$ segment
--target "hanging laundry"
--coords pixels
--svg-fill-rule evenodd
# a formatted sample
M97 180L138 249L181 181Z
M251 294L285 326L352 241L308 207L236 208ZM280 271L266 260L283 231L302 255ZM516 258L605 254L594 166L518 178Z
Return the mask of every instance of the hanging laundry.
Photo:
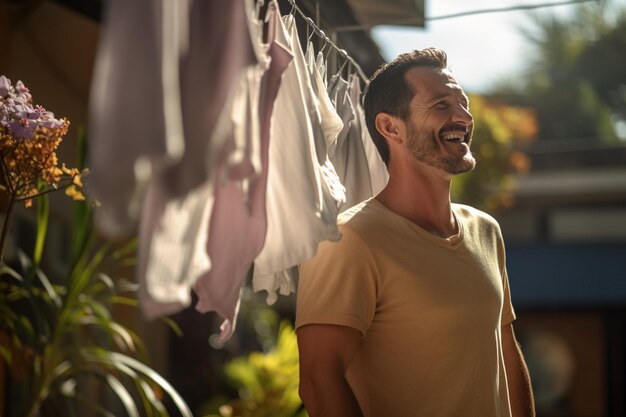
M151 176L141 218L138 278L141 286L140 299L143 312L149 318L180 311L191 303L191 288L213 265L206 250L211 215L215 201L215 184L217 172L225 172L242 177L256 175L260 169L258 105L260 84L260 78L268 63L255 48L251 38L255 29L249 19L253 9L251 2L237 1L225 3L217 1L194 1L190 10L190 31L189 52L181 65L181 94L185 127L186 148L180 162L163 167ZM232 70L229 74L211 67L220 67L217 50L227 56L232 53L237 57L224 64ZM206 85L215 87L223 106L217 109L212 101ZM214 85L215 81L207 79L210 75L222 77L228 84L219 86ZM248 57L242 60L241 49L234 52L222 51L229 45L235 48L242 47ZM221 20L214 28L223 29L222 33L211 33L209 21ZM232 45L222 34L228 35L234 30ZM249 37L245 42L241 37L242 31ZM214 58L212 62L207 61L207 55ZM218 47L216 38L221 39Z
M340 179L346 188L346 201L340 208L344 210L373 196L370 172L362 138L361 128L348 88L349 84L337 73L331 80L329 90L344 124L344 127L338 137L335 147L329 153L329 157L335 166Z
M212 268L198 280L193 288L198 296L197 310L203 312L211 310L216 311L225 319L221 327L220 341L227 339L234 330L240 297L240 292L254 259L260 252L265 241L267 224L266 217L266 194L269 159L270 129L272 121L277 122L280 118L272 118L276 98L280 88L282 75L293 58L287 47L282 45L276 35L280 28L280 16L277 1L271 1L268 6L266 17L268 24L268 44L263 45L264 53L271 59L269 67L263 75L260 91L262 92L257 115L250 116L260 120L260 146L261 164L260 171L250 178L241 179L234 177L228 167L219 173L215 186L215 201L209 227L209 233L206 250L212 260ZM258 27L258 42L261 42L262 27ZM241 136L242 131L234 136L249 138L255 136L250 134Z
M329 156L330 151L336 147L337 140L338 136L344 127L342 120L328 94L325 82L325 65L323 56L320 52L315 60L313 45L309 43L305 57L314 94L313 103L317 108L317 114L319 114L319 122L321 126L321 130L316 130L316 134L321 136L316 142L319 156L323 156L321 163L325 164L330 161Z
M112 0L106 3L102 38L96 61L90 104L89 149L90 176L87 180L91 195L103 203L97 214L97 223L106 235L117 235L134 230L140 213L148 181L159 174L163 192L172 197L181 196L199 186L214 173L214 168L225 156L221 151L227 136L218 127L243 71L247 66L257 64L246 20L246 3L253 7L250 1L190 0L170 1L166 0L138 1Z
M181 50L185 48L185 35L187 28L183 21L178 26L179 16L188 14L188 2L110 0L104 11L104 23L95 65L90 100L89 141L89 164L92 171L86 180L90 194L102 202L103 208L96 213L98 222L105 234L116 235L130 230L140 211L141 201L136 191L152 161L163 164L179 160L184 150L179 97L177 93L178 63Z
M368 131L365 120L365 113L361 103L361 97L362 97L359 77L353 73L349 78L349 96L354 109L357 123L354 126L355 132L360 131L361 138L368 165L372 191L372 195L376 195L382 191L388 182L389 176L386 166L381 157ZM358 132L355 136L358 137Z
M342 121L335 109L326 90L326 69L323 55L319 53L316 60L312 43L308 42L305 58L306 67L312 88L312 93L310 105L311 116L316 153L322 174L322 179L329 185L331 192L337 200L337 210L334 210L334 218L338 213L344 199L345 189L328 155L329 149L336 147L336 139L343 126ZM265 282L264 287L273 287L273 293L270 293L267 299L269 304L273 304L277 297L276 293L287 295L295 291L295 285L298 275L298 265L293 266L270 275L255 274L254 280L259 286L261 282ZM341 193L336 195L332 193Z
M272 123L269 152L269 166L267 196L268 225L265 245L254 263L253 286L254 291L268 291L268 304L276 301L276 291L286 295L294 290L294 283L287 271L315 254L318 243L324 240L336 240L341 237L336 225L339 204L345 199L345 192L327 155L327 143L331 137L324 134L320 111L297 34L294 16L284 16L277 38L291 48L294 59L283 75L283 82L276 101L273 117L280 118L279 122Z
M191 304L191 288L200 276L211 268L211 261L206 251L207 232L213 203L213 184L208 182L188 193L185 197L172 200L163 190L158 182L152 181L148 187L141 219L139 239L137 274L139 285L139 298L142 311L146 317L150 319L163 315L174 314Z
M139 218L138 276L142 311L149 318L177 312L191 304L191 290L197 294L197 311L215 311L224 318L220 338L224 342L234 331L242 287L254 260L253 290L267 290L270 305L278 295L293 293L298 264L314 255L320 241L340 239L335 218L348 201L342 180L350 182L358 147L350 137L360 138L363 148L360 164L379 170L378 161L367 152L375 149L371 141L366 147L362 109L349 103L360 98L359 81L328 90L326 83L326 67L322 54L315 56L312 46L303 54L292 14L281 18L277 0L268 3L268 44L262 44L262 23L258 21L252 0L224 2L218 0L134 1L111 0L106 7L107 18L96 65L90 111L90 161L92 194L103 202L97 221L104 233L112 236L132 230ZM349 201L359 198L361 185L348 192Z
M251 144L246 139L233 143L231 119L236 108L245 106L245 99L241 98L247 72L265 63L260 63L249 16L254 13L253 0L239 0L225 2L221 0L193 0L189 15L190 28L189 51L181 62L181 96L186 148L181 161L168 169L161 179L163 185L172 196L180 196L209 180L214 180L217 168L226 164L250 167L254 165L259 166L258 144ZM244 150L250 144L257 151L251 153ZM258 91L250 93L258 95Z

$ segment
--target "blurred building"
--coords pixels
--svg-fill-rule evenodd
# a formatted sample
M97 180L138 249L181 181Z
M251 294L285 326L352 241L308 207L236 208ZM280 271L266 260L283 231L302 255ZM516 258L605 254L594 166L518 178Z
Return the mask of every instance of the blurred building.
M507 244L507 261L513 300L519 316L516 328L531 369L540 416L626 416L626 184L626 146L611 146L588 140L534 141L526 150L532 162L532 169L528 176L518 177L515 195L516 206L498 216Z

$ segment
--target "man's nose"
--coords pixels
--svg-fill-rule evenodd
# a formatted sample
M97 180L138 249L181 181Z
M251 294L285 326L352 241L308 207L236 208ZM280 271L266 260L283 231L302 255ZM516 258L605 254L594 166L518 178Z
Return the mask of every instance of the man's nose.
M472 123L473 119L472 115L471 114L467 108L460 104L455 107L455 110L453 116L455 122L463 123L464 125L468 125Z

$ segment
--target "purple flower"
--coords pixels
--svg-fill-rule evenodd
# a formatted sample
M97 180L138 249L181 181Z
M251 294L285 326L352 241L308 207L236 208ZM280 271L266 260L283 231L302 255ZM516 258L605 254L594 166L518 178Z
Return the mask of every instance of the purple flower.
M48 120L40 121L38 124L42 127L49 129L55 129L59 128L63 126L63 122L60 121L55 119L51 119L53 120Z
M11 110L15 113L29 112L33 109L25 102L19 99L15 99L10 101L10 110Z
M31 95L28 89L22 81L18 81L13 88L9 79L4 76L0 76L0 127L8 131L9 134L16 138L29 140L35 138L35 133L39 127L49 130L59 129L64 127L65 123L63 120L57 120L52 112L47 111L43 106L30 104Z
M15 86L15 90L16 90L18 94L29 93L29 90L24 84L21 80L18 80Z
M12 118L17 119L27 119L29 114L30 113L26 110L20 109L16 109L16 111L12 114Z
M16 138L29 139L33 139L35 130L37 127L37 122L29 122L28 119L23 118L21 119L15 120L8 123L8 126L11 132Z
M36 120L40 118L42 116L43 112L42 112L37 109L29 109L29 110L27 113L27 118L32 120L32 119Z
M0 97L3 97L8 95L11 90L11 83L9 79L3 75L1 76L0 77Z
M21 80L18 80L15 86L15 91L17 92L16 97L22 100L26 103L30 102L32 100L32 96L30 93L30 91L24 84Z

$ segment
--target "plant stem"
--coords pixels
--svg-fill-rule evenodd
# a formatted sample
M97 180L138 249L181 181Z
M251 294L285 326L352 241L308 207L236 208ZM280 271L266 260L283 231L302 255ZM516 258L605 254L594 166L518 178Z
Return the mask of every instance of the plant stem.
M5 216L4 222L0 239L0 262L2 262L4 253L5 245L8 234L9 227L13 210L16 202L16 196L14 193L10 193L10 198L8 207Z

